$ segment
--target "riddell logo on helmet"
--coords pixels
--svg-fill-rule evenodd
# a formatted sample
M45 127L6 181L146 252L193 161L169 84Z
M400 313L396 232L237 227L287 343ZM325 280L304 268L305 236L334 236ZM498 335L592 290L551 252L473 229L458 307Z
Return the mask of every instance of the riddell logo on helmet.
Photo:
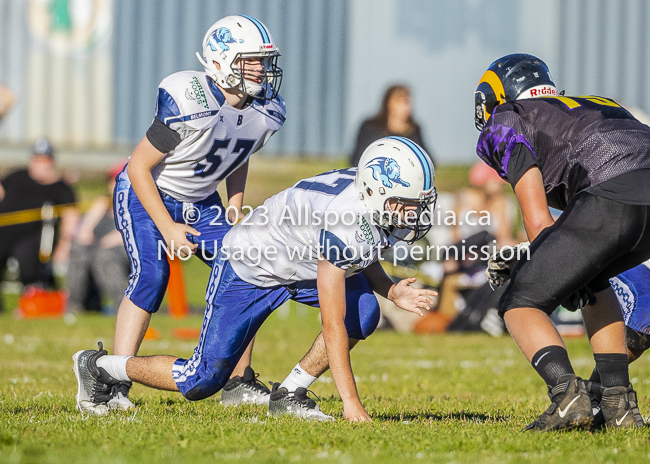
M550 86L545 86L541 87L533 88L529 90L530 94L530 97L554 96L557 96L557 91L554 87Z

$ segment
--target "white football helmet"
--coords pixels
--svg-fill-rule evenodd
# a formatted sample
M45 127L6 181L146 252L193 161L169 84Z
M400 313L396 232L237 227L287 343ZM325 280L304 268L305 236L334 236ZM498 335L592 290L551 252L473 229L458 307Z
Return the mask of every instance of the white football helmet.
M434 184L435 175L432 161L426 152L415 143L405 137L385 137L370 144L363 153L359 162L355 183L360 196L366 207L372 214L374 223L399 239L412 243L424 237L433 225L433 211L437 197L437 193ZM405 238L403 232L395 233L404 229L412 231Z
M237 88L247 95L272 101L277 95L282 81L282 69L277 66L277 60L280 55L279 50L265 25L253 17L242 15L224 17L213 24L208 30L203 39L203 56L196 54L207 73L221 88ZM241 60L250 59L259 59L265 69L259 73L246 72L248 79L242 71ZM253 74L258 79L250 79ZM214 62L219 63L220 69L216 66Z

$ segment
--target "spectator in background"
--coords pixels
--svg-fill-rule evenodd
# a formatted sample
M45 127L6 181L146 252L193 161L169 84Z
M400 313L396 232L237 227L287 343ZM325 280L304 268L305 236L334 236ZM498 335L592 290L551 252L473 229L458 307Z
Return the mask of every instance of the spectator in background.
M15 102L15 96L13 92L8 88L0 84L0 120L4 118L9 111Z
M361 126L357 135L355 148L350 157L350 165L356 167L363 152L371 143L380 138L390 136L402 136L408 138L420 146L430 155L433 154L423 143L420 127L413 119L410 89L404 85L391 85L385 92L379 112L373 117L364 121Z
M116 177L125 167L126 159L114 165L107 174L107 195L96 198L83 217L78 231L72 244L67 282L69 293L67 311L71 313L80 312L89 309L101 309L104 314L113 314L123 298L129 275L129 260L124 248L121 233L116 229L112 205L112 199Z
M506 195L504 188L507 184L495 171L482 161L478 161L470 169L468 176L470 187L460 190L457 195L454 210L457 220L452 227L452 234L454 242L458 242L483 231L490 233L497 242L498 247L519 243L513 235L516 206ZM485 219L489 213L489 220L479 220L482 215Z
M478 161L471 168L468 175L470 186L457 193L454 209L456 220L452 226L453 249L458 250L458 260L450 252L450 258L442 261L443 275L440 285L439 303L436 312L428 315L416 322L415 332L428 333L450 330L462 331L483 329L495 335L500 334L504 329L501 321L497 316L495 321L491 319L485 325L484 320L489 309L496 306L503 289L499 289L495 292L490 288L485 275L486 259L480 250L487 246L491 254L494 247L512 246L519 242L514 235L514 230L517 207L504 191L506 184L497 173L482 161ZM472 254L471 250L476 250L477 255Z
M54 149L47 139L41 138L32 147L32 155L27 168L16 171L0 181L0 213L17 213L13 215L5 215L0 224L0 280L2 279L8 258L15 257L19 264L19 279L25 286L35 284L45 287L55 287L53 267L64 267L68 260L71 241L80 215L75 205L75 196L73 190L61 180L54 162ZM42 217L46 205L54 207L61 205L58 240L51 239L41 240L45 222ZM57 225L58 220L55 213L50 229Z

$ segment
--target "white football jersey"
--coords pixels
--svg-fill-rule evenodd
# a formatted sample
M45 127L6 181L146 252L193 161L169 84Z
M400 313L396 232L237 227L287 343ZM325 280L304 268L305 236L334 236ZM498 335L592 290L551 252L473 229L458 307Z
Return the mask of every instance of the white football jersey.
M268 103L258 99L244 109L236 109L229 105L221 91L205 72L185 71L167 76L159 85L156 109L156 118L180 135L181 143L166 156L151 172L159 189L178 201L189 202L199 201L213 193L221 181L247 161L250 155L260 149L283 124L286 116L285 104L280 96Z
M356 168L331 171L302 181L270 198L227 233L224 239L222 250L227 253L232 267L239 277L252 284L263 287L291 284L295 281L316 280L318 259L321 254L329 261L346 271L346 277L366 268L378 259L380 253L397 241L372 223L354 183Z

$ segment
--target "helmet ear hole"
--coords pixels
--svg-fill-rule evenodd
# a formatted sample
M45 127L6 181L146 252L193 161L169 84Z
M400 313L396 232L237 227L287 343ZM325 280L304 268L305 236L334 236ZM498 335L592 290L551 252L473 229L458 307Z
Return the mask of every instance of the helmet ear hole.
M373 195L373 191L368 187L366 187L366 194L367 192L368 196L372 196Z

